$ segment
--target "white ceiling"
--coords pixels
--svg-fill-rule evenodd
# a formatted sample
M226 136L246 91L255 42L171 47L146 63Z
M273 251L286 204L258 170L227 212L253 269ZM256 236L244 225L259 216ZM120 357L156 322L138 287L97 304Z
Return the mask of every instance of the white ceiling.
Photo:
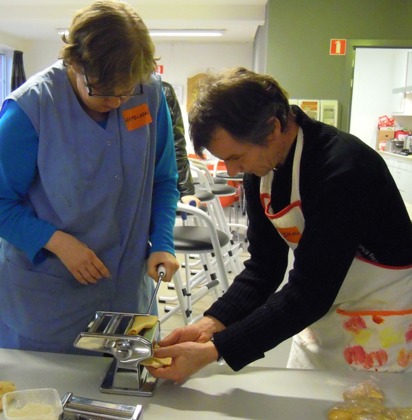
M258 26L264 24L266 0L127 0L133 6L150 29L226 29L225 35L218 38L208 38L208 41L231 42L249 42L253 41ZM16 36L25 40L49 40L58 37L56 29L68 27L75 12L91 3L91 1L81 0L0 0L0 32L7 35ZM177 42L183 39L166 39L156 37L156 42ZM186 38L182 41L194 41Z

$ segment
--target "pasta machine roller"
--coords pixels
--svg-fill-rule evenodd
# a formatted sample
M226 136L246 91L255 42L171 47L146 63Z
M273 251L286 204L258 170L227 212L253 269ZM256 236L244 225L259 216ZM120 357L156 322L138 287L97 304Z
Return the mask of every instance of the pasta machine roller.
M113 356L113 360L100 387L100 391L104 393L149 396L153 395L157 381L140 362L153 356L153 342L159 338L160 332L160 325L158 320L153 327L144 329L137 335L127 335L137 317L149 317L149 314L142 314L98 311L85 332L79 334L74 343L75 347L87 350L104 353Z

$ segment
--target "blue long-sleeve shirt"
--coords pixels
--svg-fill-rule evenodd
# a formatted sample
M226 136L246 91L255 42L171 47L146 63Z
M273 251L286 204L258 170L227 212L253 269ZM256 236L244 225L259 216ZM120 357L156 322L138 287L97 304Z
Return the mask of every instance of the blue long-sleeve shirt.
M56 230L57 227L44 220L39 219L30 208L21 204L24 197L31 185L36 174L38 143L38 136L30 120L15 101L8 100L4 103L0 115L0 236L26 253L33 262L41 261L44 257L42 249ZM172 131L164 124L159 124L157 128L158 132L158 140L156 148L156 161L152 202L152 209L150 239L152 245L151 252L162 251L174 253L173 239L170 234L175 221L173 213L162 211L166 208L175 207L177 199L176 182L177 176L170 173L170 165L162 165L164 161L175 160L173 148L167 147L167 144L173 144ZM158 113L165 113L170 121L170 116L164 97ZM157 121L164 121L162 117Z

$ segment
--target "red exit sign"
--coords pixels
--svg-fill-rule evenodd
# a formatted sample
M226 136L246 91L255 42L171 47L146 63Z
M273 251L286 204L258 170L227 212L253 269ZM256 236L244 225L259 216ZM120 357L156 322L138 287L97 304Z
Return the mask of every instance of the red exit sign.
M330 49L329 54L332 55L346 55L346 47L347 43L346 39L331 39L330 42Z

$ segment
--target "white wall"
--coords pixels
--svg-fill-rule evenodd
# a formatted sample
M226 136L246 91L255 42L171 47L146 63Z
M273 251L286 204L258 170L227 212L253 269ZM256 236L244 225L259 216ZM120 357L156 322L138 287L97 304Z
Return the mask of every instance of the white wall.
M57 60L59 56L60 50L63 44L58 35L56 33L56 38L55 42L51 41L33 42L27 50L25 51L23 56L25 69L27 78L33 75L47 67L52 64Z
M161 75L164 80L172 84L182 87L182 100L180 103L187 133L188 127L186 107L187 103L187 79L200 73L215 72L240 65L252 70L253 60L253 43L203 43L199 44L189 43L160 43L156 45L156 55L161 58L157 63L163 65L164 73ZM193 150L187 134L187 149L190 154Z
M9 49L14 50L24 50L27 46L28 45L27 41L25 41L19 38L14 37L5 33L0 30L0 47Z
M156 55L161 59L157 62L164 67L163 79L172 84L184 85L184 107L186 107L186 91L187 79L199 73L215 72L227 68L238 66L244 66L250 69L252 68L253 54L253 43L248 43L160 43L156 45Z

